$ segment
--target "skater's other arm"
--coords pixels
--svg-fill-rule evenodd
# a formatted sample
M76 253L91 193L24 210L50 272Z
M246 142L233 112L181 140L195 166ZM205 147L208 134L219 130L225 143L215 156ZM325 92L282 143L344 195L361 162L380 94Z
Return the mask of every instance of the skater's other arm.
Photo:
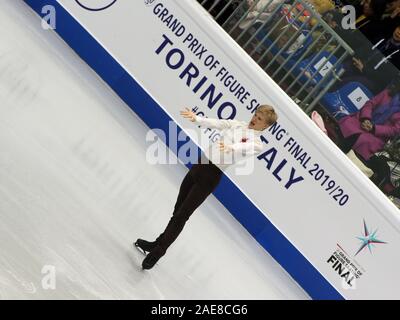
M181 111L181 115L185 118L189 119L189 120L198 124L203 127L213 128L221 130L231 128L236 126L240 124L240 121L234 120L230 120L212 119L195 115L195 113L191 111L187 108L184 109L186 110Z

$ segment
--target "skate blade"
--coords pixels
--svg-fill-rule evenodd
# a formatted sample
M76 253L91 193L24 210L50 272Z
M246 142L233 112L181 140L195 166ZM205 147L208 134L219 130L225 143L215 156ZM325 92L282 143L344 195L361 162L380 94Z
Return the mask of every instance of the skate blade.
M144 255L147 256L147 255L146 251L145 251L137 245L136 241L134 244L133 244L136 249Z

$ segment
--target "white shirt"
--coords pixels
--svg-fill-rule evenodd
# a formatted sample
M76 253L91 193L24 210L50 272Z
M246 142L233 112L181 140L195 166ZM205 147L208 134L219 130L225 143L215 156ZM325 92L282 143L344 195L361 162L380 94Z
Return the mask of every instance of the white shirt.
M213 119L197 116L195 118L195 123L199 124L202 127L220 130L220 140L213 143L211 145L205 153L208 159L222 170L226 169L228 166L246 158L259 153L263 149L263 144L260 138L262 131L250 129L247 122L235 120L225 120ZM223 142L228 147L228 151L220 151L219 146L219 142Z

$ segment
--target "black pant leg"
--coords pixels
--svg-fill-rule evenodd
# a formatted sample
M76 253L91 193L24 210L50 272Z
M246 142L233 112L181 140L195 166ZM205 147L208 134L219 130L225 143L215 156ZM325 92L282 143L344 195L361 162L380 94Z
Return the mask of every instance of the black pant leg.
M189 171L184 178L181 184L176 202L174 208L173 214L174 216L176 212L179 208L189 193L195 182Z
M217 167L211 163L209 164L197 164L193 165L181 184L180 190L173 215L163 233L157 238L158 246L165 252L170 245L174 242L182 230L186 222L193 213L201 204L213 191L219 183L223 172Z
M181 184L176 202L174 208L173 214L171 215L175 216L176 213L179 208L189 193L195 182L189 171L184 178ZM159 242L161 238L162 238L164 233L163 233L159 235L159 237L154 241ZM173 219L171 218L170 222Z
M212 188L206 188L202 185L195 183L191 188L188 195L175 213L175 214L171 219L159 241L159 245L165 253L168 248L176 239L179 235L183 229L186 222L197 208L201 205L210 194L212 192Z

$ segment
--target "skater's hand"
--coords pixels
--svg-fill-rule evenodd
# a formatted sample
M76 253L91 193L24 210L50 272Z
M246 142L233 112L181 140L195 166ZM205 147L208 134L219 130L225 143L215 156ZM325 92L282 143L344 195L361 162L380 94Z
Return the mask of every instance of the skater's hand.
M220 151L225 152L230 152L232 149L233 148L229 145L225 145L224 142L219 142L219 147Z
M182 110L180 113L183 117L188 119L193 122L195 121L196 117L195 113L190 110L189 108L185 108L185 110Z

